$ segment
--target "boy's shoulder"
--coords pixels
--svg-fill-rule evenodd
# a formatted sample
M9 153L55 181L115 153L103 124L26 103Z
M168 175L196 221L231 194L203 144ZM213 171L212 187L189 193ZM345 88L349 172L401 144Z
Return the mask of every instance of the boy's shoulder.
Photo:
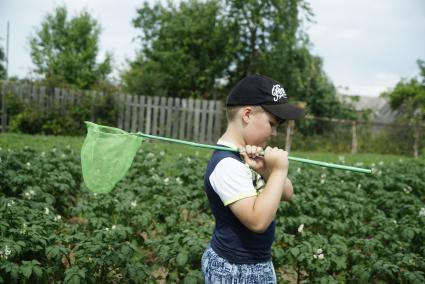
M230 151L220 150L216 150L212 155L209 161L209 164L216 164L222 160L226 158L232 158L238 161L243 163L243 161L239 153L234 152ZM221 146L223 145L218 145Z

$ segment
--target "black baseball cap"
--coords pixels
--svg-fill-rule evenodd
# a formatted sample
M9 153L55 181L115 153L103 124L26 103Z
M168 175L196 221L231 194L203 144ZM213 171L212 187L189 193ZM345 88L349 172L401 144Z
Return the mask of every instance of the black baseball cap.
M282 120L292 120L300 118L304 116L304 111L303 109L288 103L287 95L282 85L278 82L268 77L261 75L249 75L238 82L231 91L226 102L226 106L242 106L251 105L260 106L264 109Z

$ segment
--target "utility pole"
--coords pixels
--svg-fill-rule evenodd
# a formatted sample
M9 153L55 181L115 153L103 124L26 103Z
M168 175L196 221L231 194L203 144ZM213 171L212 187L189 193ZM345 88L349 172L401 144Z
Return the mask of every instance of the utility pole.
M6 81L8 78L8 74L9 58L9 21L7 21L7 31L6 48Z

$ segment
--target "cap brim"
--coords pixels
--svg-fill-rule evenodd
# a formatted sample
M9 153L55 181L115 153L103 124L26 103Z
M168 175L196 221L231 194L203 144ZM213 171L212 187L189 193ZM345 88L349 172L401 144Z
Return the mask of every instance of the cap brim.
M279 118L283 120L292 120L297 119L303 117L305 113L304 109L295 106L287 103L283 103L285 104L262 105L261 106L267 111Z

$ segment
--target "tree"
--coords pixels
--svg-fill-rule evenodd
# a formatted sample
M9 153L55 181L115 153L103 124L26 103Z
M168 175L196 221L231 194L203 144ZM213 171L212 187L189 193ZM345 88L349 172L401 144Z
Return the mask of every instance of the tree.
M105 80L107 76L111 71L111 55L107 53L103 62L97 64L96 60L99 52L99 37L101 29L97 21L91 17L89 13L85 11L68 20L68 13L66 7L61 6L55 9L54 13L47 15L34 35L30 37L30 47L32 60L36 67L34 71L42 77L47 84L52 86L65 85L72 85L82 89L89 89L100 81Z
M125 87L129 92L148 95L162 95L182 97L195 96L208 97L208 93L219 92L219 97L223 99L237 81L249 74L257 73L269 76L283 83L285 89L291 99L306 102L309 113L319 116L327 116L348 118L353 116L353 111L338 100L336 96L336 89L323 70L321 58L310 53L308 35L303 32L303 21L310 21L313 14L308 4L303 0L213 0L207 1L190 0L181 2L177 9L170 0L168 9L159 2L152 8L146 3L138 12L138 16L134 21L134 26L142 31L142 44L138 58L130 63L130 67L122 76Z
M230 54L226 51L232 43L229 33L223 22L219 20L219 13L220 7L218 1L208 1L204 2L195 0L181 2L177 8L170 0L169 6L165 7L158 3L151 8L146 2L143 7L137 10L138 15L133 22L135 27L142 30L142 47L136 60L130 63L130 67L122 76L125 88L132 93L150 95L165 95L179 97L201 96L208 97L215 86L217 79L223 77L225 68L230 64Z
M393 110L399 110L402 114L401 119L407 120L414 130L414 156L417 157L419 153L419 138L420 140L422 126L425 120L425 62L422 60L418 60L417 63L420 70L420 78L402 79L396 85L393 90L383 93L382 96L389 98L390 105Z

